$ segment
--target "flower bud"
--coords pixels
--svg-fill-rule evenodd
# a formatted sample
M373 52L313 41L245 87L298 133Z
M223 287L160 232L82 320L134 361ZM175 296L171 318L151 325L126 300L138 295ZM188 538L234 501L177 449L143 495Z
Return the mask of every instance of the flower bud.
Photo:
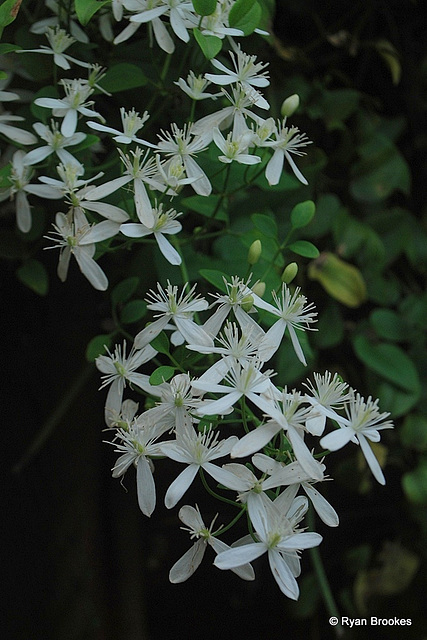
M281 113L282 117L292 116L299 106L300 100L298 94L293 94L283 101L281 108Z
M241 308L245 311L248 312L252 309L254 300L252 296L250 295L248 295L244 297L241 304Z
M248 263L249 265L253 265L257 263L261 255L262 251L262 246L261 241L257 238L251 245L248 252Z
M258 296L262 298L265 292L266 286L265 282L257 281L252 288L253 293Z
M293 263L288 264L284 270L281 277L282 282L286 284L290 284L296 276L298 272L298 266L296 262L291 262Z

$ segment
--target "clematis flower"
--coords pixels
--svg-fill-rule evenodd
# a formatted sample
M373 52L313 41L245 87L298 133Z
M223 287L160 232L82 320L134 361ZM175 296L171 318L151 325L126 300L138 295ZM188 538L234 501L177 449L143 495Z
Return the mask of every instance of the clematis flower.
M63 147L73 146L81 143L86 138L86 134L82 132L75 132L72 136L66 137L60 132L57 123L52 120L50 128L42 123L38 122L32 126L41 139L48 143L47 145L39 147L27 153L24 162L27 165L32 165L41 162L55 152L63 165L76 163L81 168L83 174L83 168L80 162L68 151Z
M142 116L134 109L127 112L122 106L120 112L122 122L123 132L93 121L88 121L87 125L96 130L109 133L114 134L113 139L120 144L130 144L134 142L154 147L151 143L137 137L136 134L144 125L149 118L149 114L146 110Z
M223 136L218 128L213 129L213 140L218 148L222 151L223 155L218 156L218 160L224 163L230 163L234 161L238 162L240 164L253 165L261 162L261 158L258 156L249 154L247 152L253 141L253 134L250 130L237 137L231 132L228 133L227 138Z
M174 84L178 86L191 98L197 101L207 99L217 100L215 99L222 94L219 93L213 94L205 92L206 87L210 85L211 83L201 75L196 76L193 71L189 71L186 82L183 78L179 78Z
M267 553L272 573L281 591L289 598L297 600L299 595L299 589L295 577L299 575L299 563L297 551L318 546L322 540L322 536L316 533L308 532L300 532L297 526L307 510L308 506L307 500L303 497L295 498L289 506L287 490L273 502L264 494L260 494L260 499L252 502L248 507L249 513L258 541L232 548L217 555L213 564L221 569L231 569L247 563Z
M153 476L154 468L151 457L160 455L159 445L156 441L157 437L149 427L141 428L135 420L127 429L118 428L115 440L120 439L120 443L115 442L111 443L116 447L115 451L121 454L112 470L112 474L115 478L123 476L132 464L136 467L137 493L139 507L144 515L150 517L155 508L156 502L156 496L155 485Z
M122 401L124 389L127 382L130 386L134 385L150 394L153 387L149 383L149 375L138 373L137 369L152 359L158 352L149 345L143 349L137 350L133 346L128 356L126 356L126 341L124 341L123 346L117 344L113 354L107 349L108 355L102 355L97 358L95 362L98 369L103 375L101 389L111 384L105 404L105 417L107 425L111 424L112 417L118 413L122 405Z
M340 449L350 441L360 445L364 457L376 480L381 484L385 485L385 479L379 463L367 441L380 442L380 430L393 428L393 422L385 419L391 414L387 412L380 413L378 406L378 400L373 400L370 395L367 400L350 388L350 399L345 405L346 418L336 415L335 419L338 423L340 428L326 435L320 440L320 444L323 448L333 451Z
M87 101L88 97L93 93L94 89L90 86L86 80L80 79L74 79L72 80L62 80L61 83L64 87L65 97L61 99L43 97L35 99L34 104L46 108L52 109L53 116L63 118L61 128L61 132L64 136L69 137L75 133L79 114L89 117L96 117L103 120L102 116L90 108L93 104L93 101Z
M235 51L229 51L230 56L233 64L234 70L230 70L218 60L212 58L211 62L214 67L222 72L222 75L209 73L205 74L205 78L214 84L223 86L231 84L238 83L242 86L245 91L251 92L255 86L255 88L265 87L269 85L268 75L264 70L268 63L256 62L256 56L246 54L237 46ZM269 104L258 91L256 100L254 104L259 107L265 109L269 109Z
M35 144L37 140L36 136L30 132L24 130L9 124L12 122L21 122L25 120L23 117L5 113L5 114L0 115L0 134L2 134L13 141L19 144L28 145Z
M158 292L150 291L146 300L148 303L147 308L157 312L158 319L153 322L137 334L135 338L135 347L141 348L155 339L168 324L171 319L178 330L188 342L198 341L203 344L211 344L212 340L204 330L192 320L194 313L205 310L208 306L207 301L199 296L193 296L196 286L195 284L187 294L184 287L180 295L178 295L178 287L171 285L169 281L165 291L158 282L157 284Z
M225 440L218 441L219 433L213 429L199 433L194 430L186 432L175 440L162 443L160 447L162 454L171 459L187 465L187 466L172 483L165 494L165 506L169 509L174 507L191 485L200 468L203 469L219 483L224 475L220 467L214 465L211 461L228 455L237 440L237 436L231 436Z
M119 230L119 224L109 220L96 224L90 224L82 210L78 207L73 209L66 215L60 212L56 213L53 236L44 236L56 244L52 248L60 248L60 255L57 272L62 282L66 281L71 255L74 256L81 271L95 289L105 291L108 287L108 279L103 271L93 258L96 243L116 235Z
M38 53L52 55L56 65L65 70L70 69L70 61L79 66L87 68L91 66L90 64L79 60L63 52L76 41L74 37L69 35L66 31L58 26L48 26L44 33L49 42L49 47L43 45L38 49L25 50L23 49L17 51L17 53Z
M267 165L265 175L269 185L274 185L278 184L282 172L285 158L287 160L294 174L299 181L307 186L308 182L300 171L292 158L292 154L301 156L306 154L299 149L312 143L305 134L300 134L298 127L286 127L286 117L282 123L278 122L274 134L276 139L267 145L275 150Z
M189 532L191 539L197 539L192 546L172 567L169 574L169 578L172 583L182 583L192 576L201 563L206 551L207 545L211 546L217 554L231 548L221 540L212 534L213 527L217 516L216 515L208 529L204 523L198 508L185 505L180 510L178 515L181 521L188 526L180 528ZM251 565L249 564L231 570L244 580L253 580L255 576Z
M273 291L272 296L275 303L276 307L254 295L254 303L257 307L268 311L280 319L267 331L260 343L260 353L262 358L267 361L272 357L279 346L287 328L296 354L301 363L306 365L306 361L296 333L295 329L311 329L310 325L316 321L317 312L313 311L314 307L313 303L306 305L307 299L301 294L298 286L292 294L286 284L282 284L281 298Z
M313 416L306 419L306 429L313 435L319 436L323 433L326 423L326 417L334 420L339 418L336 412L344 407L344 403L348 401L350 397L349 393L347 392L348 384L342 381L336 372L333 376L327 371L323 376L317 373L313 373L315 381L314 385L309 379L304 385L308 388L310 393L305 395L306 401L313 406Z
M152 210L154 221L152 225L148 226L142 223L128 223L121 225L120 229L123 234L129 237L138 238L153 234L156 241L161 252L168 262L174 265L180 265L182 260L179 254L165 237L165 235L177 234L183 226L175 219L181 214L172 209L163 212L163 206L161 203L158 207L154 207Z

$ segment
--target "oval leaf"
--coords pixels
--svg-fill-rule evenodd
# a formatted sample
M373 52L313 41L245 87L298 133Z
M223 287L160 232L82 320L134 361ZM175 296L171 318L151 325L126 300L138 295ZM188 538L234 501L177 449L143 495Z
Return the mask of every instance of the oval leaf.
M122 323L126 324L130 324L138 321L143 318L146 313L147 309L147 303L143 300L137 299L129 302L124 306L121 312L120 317Z
M170 366L160 366L150 375L149 382L151 385L156 386L163 383L167 381L173 377L175 372L175 368Z
M48 293L48 275L45 267L38 260L32 259L28 259L22 266L17 269L17 276L22 283L39 295L44 296Z
M110 334L100 334L91 339L87 346L86 351L86 358L88 362L94 362L96 358L100 355L102 355L106 352L106 348L110 348L112 342Z
M229 15L229 26L241 30L245 36L251 34L259 25L262 15L262 10L260 4L255 0L237 0L232 6Z
M312 219L315 213L315 203L309 200L308 201L302 202L296 205L293 209L291 213L291 223L293 228L300 228L304 227L308 225Z
M130 299L133 294L137 288L139 284L139 278L135 276L134 277L130 277L124 280L118 284L113 288L111 296L113 304L117 305L117 304L125 302Z
M308 258L316 258L320 256L319 250L315 246L315 245L308 241L302 240L297 240L287 247L290 250L298 255Z

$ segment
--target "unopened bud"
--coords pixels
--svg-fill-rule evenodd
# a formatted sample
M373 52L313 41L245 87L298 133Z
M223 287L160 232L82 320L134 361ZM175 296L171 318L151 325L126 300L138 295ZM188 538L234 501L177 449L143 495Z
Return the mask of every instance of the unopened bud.
M299 106L300 100L298 94L293 94L283 101L281 108L281 113L282 117L292 116Z
M249 265L253 265L257 263L261 255L262 251L262 246L261 241L257 238L251 245L248 252L248 263Z
M293 281L296 276L298 272L298 266L296 262L291 262L293 263L288 264L284 270L282 274L281 279L285 284L289 284Z
M241 305L241 307L244 311L248 312L252 309L254 301L253 297L250 295L248 295L243 298Z
M265 292L266 286L265 282L257 281L252 288L253 293L261 298L262 298Z

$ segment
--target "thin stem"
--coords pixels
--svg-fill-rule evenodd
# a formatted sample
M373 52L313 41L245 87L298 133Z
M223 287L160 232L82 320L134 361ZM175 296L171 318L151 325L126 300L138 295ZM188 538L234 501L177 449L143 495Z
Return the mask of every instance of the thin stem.
M199 472L201 479L202 483L207 492L211 495L217 499L221 501L232 505L236 507L241 508L241 505L237 504L236 502L226 498L218 494L211 489L208 484L202 467L199 468Z
M309 550L313 566L320 589L324 603L328 612L331 617L335 617L340 621L339 611L334 598L326 573L320 552L318 547L314 547ZM315 520L313 507L310 506L307 514L307 518L310 531L315 531ZM337 638L341 638L344 632L342 625L339 623L334 627Z

